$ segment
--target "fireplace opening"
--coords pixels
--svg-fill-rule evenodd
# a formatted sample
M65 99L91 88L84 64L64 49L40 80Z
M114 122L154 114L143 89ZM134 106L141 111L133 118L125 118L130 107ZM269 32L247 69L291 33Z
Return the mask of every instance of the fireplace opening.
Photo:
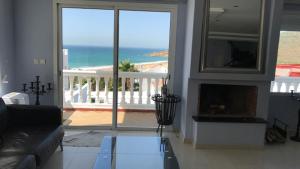
M257 100L257 96L258 90L256 86L244 86L238 85L204 84L200 84L199 110L199 116L210 117L255 117L256 115Z

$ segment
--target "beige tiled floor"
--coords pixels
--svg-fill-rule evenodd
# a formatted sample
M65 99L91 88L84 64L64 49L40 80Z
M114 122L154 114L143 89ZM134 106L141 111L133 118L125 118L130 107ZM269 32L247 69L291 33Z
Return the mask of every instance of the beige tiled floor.
M111 126L112 122L112 111L99 110L85 111L75 110L77 111L64 111L64 125L69 126ZM154 111L152 112L137 112L129 111L127 112L121 111L119 112L118 113L118 126L125 127L134 127L149 128L153 128L157 127L156 117L155 116Z
M172 133L165 134L170 138L172 145L179 162L181 169L300 169L300 143L296 143L290 141L283 145L267 145L264 149L260 150L234 149L205 149L197 150L188 144L183 144L176 134ZM98 147L87 148L79 147L65 147L65 152L56 151L43 169L92 169L96 156L99 151ZM112 132L113 135L157 135L153 132ZM67 134L71 132L81 132L79 131L68 131Z

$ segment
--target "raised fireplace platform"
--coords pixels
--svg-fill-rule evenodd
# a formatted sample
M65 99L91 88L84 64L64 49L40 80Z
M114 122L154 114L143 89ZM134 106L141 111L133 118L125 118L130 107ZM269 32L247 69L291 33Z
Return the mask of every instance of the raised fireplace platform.
M263 148L264 144L264 140L266 129L266 121L262 119L256 118L246 119L248 118L208 118L200 118L194 117L193 124L193 146L196 148Z
M242 117L214 117L198 116L193 116L193 120L197 122L214 122L231 123L262 123L266 124L267 122L267 121L261 118Z
M199 89L194 93L198 93L196 97L197 99L197 109L194 108L194 113L192 125L193 129L192 140L195 148L261 148L264 146L265 134L267 122L267 103L268 99L266 94L269 90L269 86L265 83L234 81L228 81L216 80L218 81L202 80L204 81L199 81L194 85Z

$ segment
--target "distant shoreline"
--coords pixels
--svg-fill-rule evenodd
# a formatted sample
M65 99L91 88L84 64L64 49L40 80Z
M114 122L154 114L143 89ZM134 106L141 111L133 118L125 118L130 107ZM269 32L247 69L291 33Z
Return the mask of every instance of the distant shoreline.
M168 61L156 61L152 62L147 62L137 63L133 63L137 69L141 72L150 72L148 71L160 72L165 73L168 69ZM92 67L94 66L88 67L83 67L75 68L71 68L71 70L84 70L86 71L91 70L95 71L95 70L112 71L113 67L112 65L108 65L106 66L98 66Z
M155 57L168 57L169 55L169 51L168 50L164 50L162 51L154 52L147 54L146 55L146 56Z
M66 58L64 59L68 61L67 66L68 64L70 69L74 68L83 69L89 69L93 67L97 68L101 66L102 69L104 65L107 68L113 64L113 49L108 47L100 47L78 46L73 46L71 47L66 47L64 48ZM127 60L137 65L145 63L160 61L168 61L167 57L161 56L160 57L157 55L167 55L167 50L163 49L159 49L129 48L120 48L118 57L120 61Z

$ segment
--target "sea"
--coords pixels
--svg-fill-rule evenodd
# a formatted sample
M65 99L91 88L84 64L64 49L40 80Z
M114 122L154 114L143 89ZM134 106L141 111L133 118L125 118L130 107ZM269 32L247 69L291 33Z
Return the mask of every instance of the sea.
M105 47L85 46L64 46L64 49L68 49L68 64L69 68L84 68L89 67L108 66L113 65L113 48L111 47ZM120 48L119 51L119 62L124 61L126 60L131 62L132 63L143 63L161 61L167 61L167 57L159 56L148 56L149 54L166 50L167 49L157 49L135 48Z

